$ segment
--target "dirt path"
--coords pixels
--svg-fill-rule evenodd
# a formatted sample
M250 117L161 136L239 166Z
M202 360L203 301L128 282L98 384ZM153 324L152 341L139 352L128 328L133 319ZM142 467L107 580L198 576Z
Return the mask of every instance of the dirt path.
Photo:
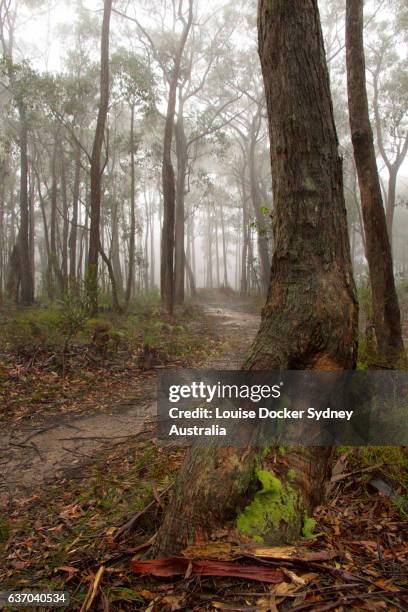
M102 453L116 444L123 442L128 438L136 439L153 430L156 404L151 401L154 380L150 376L150 380L146 385L146 395L143 401L129 399L127 405L113 405L94 414L81 415L65 414L58 418L41 417L34 425L20 423L0 433L0 494L13 497L26 494L51 480L55 477L80 475L84 465L91 463ZM235 298L224 297L220 302L219 295L205 297L201 304L204 313L213 319L217 330L223 338L224 349L214 358L202 365L206 368L223 369L235 369L240 367L244 356L259 326L259 317L248 311L248 304Z

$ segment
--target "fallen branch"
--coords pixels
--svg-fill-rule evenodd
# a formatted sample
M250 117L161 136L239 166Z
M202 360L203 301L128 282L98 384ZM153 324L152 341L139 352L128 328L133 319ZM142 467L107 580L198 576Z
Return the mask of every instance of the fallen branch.
M82 606L79 612L88 612L91 608L92 604L94 600L105 569L105 568L102 564L98 570L93 581L90 586Z
M157 504L162 496L170 490L174 483L172 483L162 491L160 495L156 497L148 504L144 508L138 512L121 527L118 530L113 537L113 540L116 541L126 534L134 529L139 519L143 516Z
M255 565L239 565L235 563L226 561L204 560L193 560L180 557L170 557L143 561L135 560L131 562L132 568L135 573L142 574L151 574L158 577L169 577L177 575L189 576L193 575L200 576L206 576L233 577L264 582L271 584L277 584L284 581L284 575L282 571L272 569Z

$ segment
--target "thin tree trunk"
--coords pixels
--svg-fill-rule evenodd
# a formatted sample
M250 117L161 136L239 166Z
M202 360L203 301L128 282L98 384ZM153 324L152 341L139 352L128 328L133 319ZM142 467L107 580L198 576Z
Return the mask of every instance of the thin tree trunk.
M58 190L57 167L57 161L58 141L56 136L51 162L51 202L50 225L50 260L48 265L50 269L48 273L50 277L52 286L52 295L54 295L55 287L55 281L57 281L60 294L63 290L62 278L59 266L57 247L57 210Z
M224 287L228 287L228 282L227 259L227 253L226 236L224 218L224 212L222 202L220 202L220 208L221 224L222 236L223 258L223 283Z
M182 56L192 23L193 15L193 0L189 0L189 12L187 21L185 21L169 82L169 93L164 133L163 152L162 175L163 205L163 222L161 246L161 296L163 304L168 313L172 314L174 307L174 271L173 267L175 238L175 181L174 170L171 157L171 149L173 133L177 90Z
M68 241L69 233L68 210L68 200L66 178L66 173L63 153L62 146L60 152L61 174L61 188L62 192L63 214L62 244L61 276L62 280L63 291L67 293L68 287Z
M24 103L18 104L20 123L20 222L20 226L18 242L18 257L20 268L19 276L21 283L21 303L28 306L34 302L34 289L32 273L32 267L30 255L29 226L28 176L28 130L26 114Z
M101 249L100 230L101 196L101 182L103 170L101 163L101 157L109 99L109 37L112 0L104 0L104 8L101 39L100 95L99 107L91 158L90 174L91 194L89 248L87 277L90 308L91 314L96 315L98 308L98 255Z
M76 144L75 149L75 164L73 189L72 210L70 234L68 243L69 251L69 286L71 291L76 292L77 290L77 275L76 271L77 263L77 254L78 214L79 198L81 169L81 150L79 144Z
M178 119L175 127L177 166L176 205L175 238L175 302L180 305L184 300L184 272L185 268L184 255L185 229L185 198L187 163L187 145L184 127L183 108L182 98L180 94L179 99Z
M390 244L391 253L392 255L393 241L393 230L394 216L396 204L396 196L397 174L397 170L392 166L389 170L389 177L387 194L386 205L386 220L388 236Z
M370 280L372 295L373 315L378 354L375 358L375 362L382 366L393 367L403 362L404 350L401 329L400 312L394 279L391 249L387 229L372 133L369 115L366 85L363 34L363 0L347 0L346 11L346 47L349 114L352 140L360 190L366 242L366 252L370 274Z
M129 260L125 302L126 304L126 308L128 308L132 294L134 279L135 255L136 214L135 193L135 154L134 131L134 104L131 107L130 143L130 158L131 172L130 201L131 205L130 212L130 228L129 251Z
M250 185L250 192L257 225L257 242L262 289L265 296L269 288L270 265L270 259L268 251L268 241L265 227L267 220L261 211L262 205L262 201L257 177L255 157L256 143L260 125L260 110L254 117L251 127L251 134L248 158Z
M218 223L217 214L217 210L218 209L214 208L215 224L214 230L215 243L216 265L216 270L217 288L220 288L220 265L219 246Z

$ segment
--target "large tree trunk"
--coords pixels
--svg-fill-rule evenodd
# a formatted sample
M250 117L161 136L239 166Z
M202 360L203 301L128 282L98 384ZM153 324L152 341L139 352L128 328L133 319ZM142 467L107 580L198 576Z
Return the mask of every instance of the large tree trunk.
M108 106L109 98L109 35L112 0L104 0L104 8L101 39L100 99L98 114L91 157L90 173L91 193L89 248L87 276L89 302L91 314L96 315L98 308L98 255L100 251L100 223L101 201L101 185L103 169L101 165L101 157Z
M182 56L192 23L193 15L193 1L189 0L189 9L188 18L184 25L169 82L169 93L165 125L163 148L162 179L163 201L163 221L161 247L161 299L166 310L172 315L174 306L174 271L173 267L175 238L175 198L176 194L174 170L171 157L171 149L174 125L177 89Z
M320 22L316 0L289 3L285 0L260 0L258 22L260 56L265 86L270 130L272 174L275 207L274 222L275 249L272 263L270 287L260 329L246 364L248 369L308 369L333 370L354 368L356 360L358 311L352 274L342 179L342 165L338 150ZM195 445L190 451L176 481L171 502L155 542L153 554L171 554L198 537L206 537L221 522L234 516L253 474L253 467L259 456L259 448L203 448ZM330 467L330 449L308 447L285 454L286 467L294 470L293 484L299 494L293 518L272 525L265 537L272 542L286 541L299 535L305 511L309 513L322 497L324 480ZM285 472L278 472L285 487Z
M378 355L375 359L377 364L388 367L394 367L403 361L404 350L401 330L400 311L394 281L392 258L376 161L372 130L370 122L366 86L363 35L363 0L347 0L346 17L346 43L348 94L350 126L360 190L366 243L366 253L370 274L374 324L377 342Z

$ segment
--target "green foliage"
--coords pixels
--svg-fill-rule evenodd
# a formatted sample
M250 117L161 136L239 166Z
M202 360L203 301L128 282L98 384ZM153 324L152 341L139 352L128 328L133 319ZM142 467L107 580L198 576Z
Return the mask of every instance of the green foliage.
M71 294L67 294L59 301L60 311L58 324L58 328L64 336L64 349L66 350L72 338L76 336L76 334L84 328L84 325L88 317L88 310L86 306L80 298Z
M156 80L154 75L145 59L140 57L136 54L120 48L117 52L112 55L110 63L112 72L113 82L113 93L116 97L125 99L129 105L146 111L154 107L156 100L155 90Z

